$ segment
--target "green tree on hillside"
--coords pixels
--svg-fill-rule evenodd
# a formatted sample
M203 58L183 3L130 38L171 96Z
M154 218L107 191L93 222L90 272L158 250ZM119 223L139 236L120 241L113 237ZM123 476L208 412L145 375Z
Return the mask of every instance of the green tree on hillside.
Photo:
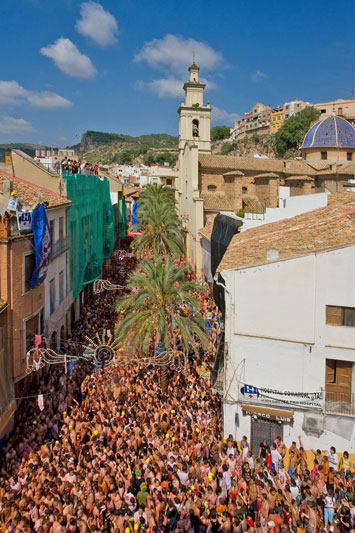
M308 106L298 114L290 117L289 119L285 120L282 126L275 134L275 144L277 155L279 158L290 157L297 155L297 151L303 140L305 135L309 129L312 122L317 120L320 115L320 111L313 107Z
M120 153L118 157L118 163L121 165L127 165L132 163L132 152L128 151L124 151Z
M226 126L216 126L211 129L211 140L214 141L222 139L227 138L230 136L230 128Z

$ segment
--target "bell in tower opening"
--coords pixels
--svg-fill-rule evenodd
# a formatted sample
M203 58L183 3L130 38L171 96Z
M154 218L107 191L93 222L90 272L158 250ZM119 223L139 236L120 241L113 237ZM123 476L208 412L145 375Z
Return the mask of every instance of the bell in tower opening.
M195 137L199 137L199 122L196 118L192 123L192 136Z
M210 131L210 122L211 108L209 102L205 106L203 99L205 84L199 80L199 68L194 62L189 68L189 80L184 83L185 99L181 104L178 110L179 116L179 149L184 149L186 143L192 141L197 145L200 152L211 152Z

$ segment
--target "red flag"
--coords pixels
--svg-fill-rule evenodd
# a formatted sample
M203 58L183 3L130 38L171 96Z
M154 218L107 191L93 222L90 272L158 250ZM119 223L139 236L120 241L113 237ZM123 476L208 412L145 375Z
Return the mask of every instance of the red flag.
M36 353L38 357L38 350L40 343L41 345L42 340L42 336L40 335L35 335L35 343Z

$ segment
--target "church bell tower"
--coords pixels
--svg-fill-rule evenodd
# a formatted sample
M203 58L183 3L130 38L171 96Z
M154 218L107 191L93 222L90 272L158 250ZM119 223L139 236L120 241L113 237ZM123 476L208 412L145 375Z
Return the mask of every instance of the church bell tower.
M206 85L199 81L199 67L194 63L189 67L190 79L184 84L185 100L181 104L178 110L179 118L179 148L183 149L187 141L194 142L198 147L200 152L211 152L210 131L210 121L211 109L209 101L206 106L203 103L203 94Z

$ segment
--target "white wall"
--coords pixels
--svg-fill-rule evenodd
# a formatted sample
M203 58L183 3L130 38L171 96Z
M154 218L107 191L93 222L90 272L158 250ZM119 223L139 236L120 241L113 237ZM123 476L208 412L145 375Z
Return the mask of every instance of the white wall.
M305 195L290 197L286 192L282 195L282 190L289 189L289 187L280 187L279 200L279 208L266 208L265 214L256 216L252 213L245 213L245 217L243 220L243 225L240 231L244 231L265 224L275 222L279 220L290 218L313 210L318 209L327 205L328 193L321 193Z
M234 333L276 338L301 342L314 342L314 305L315 261L314 256L307 256L291 261L285 261L268 264L257 267L235 271L234 328Z
M69 276L69 249L65 252L60 254L49 262L47 276L44 283L45 294L44 318L48 332L57 331L57 337L59 341L60 328L64 325L65 328L65 313L59 320L55 320L55 324L52 323L50 309L50 284L51 280L55 279L55 311L59 308L68 295L70 283ZM48 209L47 214L49 222L54 220L54 228L53 243L56 243L59 239L59 218L62 217L64 222L63 229L63 237L65 238L67 234L67 218L66 214L67 208L63 207ZM59 279L61 271L64 271L64 280L63 287L64 297L62 301L60 298L60 284Z
M224 407L225 434L236 431L234 417L239 412L240 425L238 435L249 434L251 417L243 417L237 406L244 401L239 392L238 380L254 386L293 392L317 392L325 389L325 364L327 358L355 362L355 328L326 325L326 304L355 308L355 245L251 268L221 272L226 284L226 341L228 348L225 364L226 386L229 390ZM355 452L355 447L342 434L344 424L349 435L355 435L352 425L355 421L355 417L338 417L342 424L337 424L337 417L327 415L325 421L327 428L318 440L311 436L304 438L306 447L328 447L332 445ZM285 424L290 440L297 440L298 435L303 434L302 425L305 410L295 409L295 423L291 426ZM353 387L355 384L355 375L353 371ZM286 408L274 404L274 408Z

